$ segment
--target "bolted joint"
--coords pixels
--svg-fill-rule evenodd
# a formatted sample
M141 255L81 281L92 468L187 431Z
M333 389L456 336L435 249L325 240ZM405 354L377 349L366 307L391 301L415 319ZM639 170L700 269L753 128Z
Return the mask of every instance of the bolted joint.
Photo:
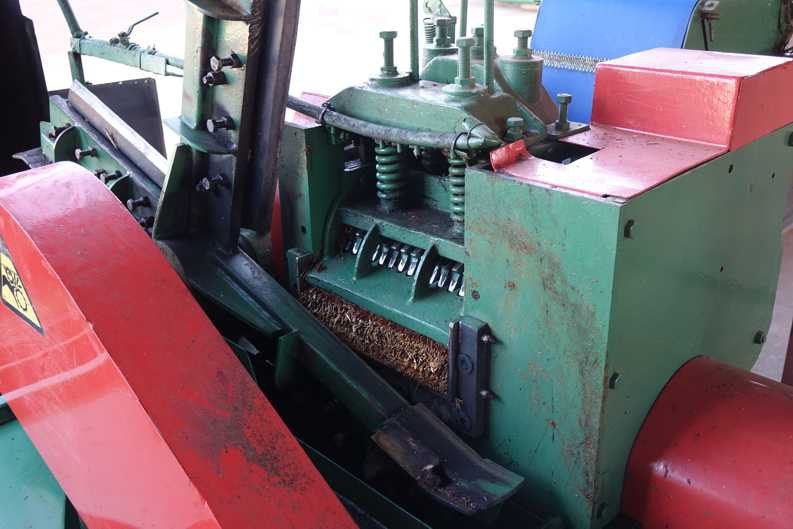
M469 37L466 37L457 39L458 55L458 77L455 79L459 87L471 88L476 84L471 74L471 50L474 44L474 39Z
M474 39L475 43L472 49L472 58L475 60L482 60L484 56L484 26L479 26L474 29Z
M384 51L383 55L384 59L381 71L384 76L393 77L398 75L398 71L395 65L394 56L394 41L398 35L396 31L384 31L379 34L381 39L383 40L384 47Z
M451 46L450 34L453 22L451 18L447 17L441 17L436 19L435 23L436 25L436 31L435 46L441 48L447 48Z
M74 155L76 160L79 161L83 160L84 158L93 157L98 157L98 152L96 148L90 147L92 148L83 149L79 148L75 149Z
M99 169L94 172L94 175L99 178L102 183L107 184L113 180L118 179L124 176L121 172L117 170L111 173L103 169Z
M523 57L527 57L531 55L528 43L533 33L531 30L517 30L514 34L517 39L517 47L514 51L515 56Z
M151 204L149 198L144 196L137 198L131 198L127 200L126 205L127 209L131 212L141 207L150 207Z
M240 58L237 54L233 53L229 57L224 57L214 56L210 58L210 67L213 72L221 72L224 68L237 69L242 67L242 62Z
M569 106L573 100L572 95L564 93L557 94L557 102L559 105L559 109L558 118L555 124L556 131L566 131L570 129L570 124L568 117Z
M227 76L222 72L217 72L213 71L206 74L202 79L203 85L209 87L228 84Z
M509 142L513 142L518 140L522 138L526 129L525 120L521 117L509 117L506 122L507 130L505 139Z
M206 193L214 190L226 184L226 179L224 175L220 174L217 175L205 177L200 180L196 186L197 191Z
M225 115L225 117L214 119L208 119L206 123L206 127L209 132L213 133L220 130L234 130L234 123L231 117Z

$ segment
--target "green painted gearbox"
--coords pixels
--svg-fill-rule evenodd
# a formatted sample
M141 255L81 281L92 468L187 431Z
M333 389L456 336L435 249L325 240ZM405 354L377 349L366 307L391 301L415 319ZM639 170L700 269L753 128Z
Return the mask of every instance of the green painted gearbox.
M311 252L318 262L305 279L389 320L446 345L449 323L465 315L488 323L494 336L490 382L495 399L491 401L486 435L471 442L484 455L527 478L516 500L524 506L541 505L568 518L573 529L601 529L618 515L625 467L632 444L654 400L675 371L692 358L705 354L748 369L762 349L754 337L769 328L780 262L782 213L793 167L786 142L790 126L694 169L628 201L585 196L472 167L466 173L465 232L454 235L446 202L433 199L432 186L446 186L446 178L415 172L411 184L421 196L420 207L390 214L376 209L366 168L344 160L344 150L323 127L289 127L286 132L281 183L286 245ZM344 230L367 234L374 228L387 240L434 252L437 257L465 265L463 297L441 290L417 299L411 297L413 279L383 267L355 277L361 259L344 250ZM363 109L376 108L364 99Z
M654 400L675 371L690 359L704 354L747 369L753 365L761 349L754 336L767 330L771 319L781 254L780 234L786 194L793 168L786 142L790 127L692 170L627 202L593 198L535 185L482 170L470 170L467 178L466 271L468 275L464 313L490 323L496 338L492 368L493 392L499 397L492 403L489 436L477 445L491 458L528 478L522 496L526 503L551 506L566 515L576 529L602 528L618 514L625 466L634 440Z

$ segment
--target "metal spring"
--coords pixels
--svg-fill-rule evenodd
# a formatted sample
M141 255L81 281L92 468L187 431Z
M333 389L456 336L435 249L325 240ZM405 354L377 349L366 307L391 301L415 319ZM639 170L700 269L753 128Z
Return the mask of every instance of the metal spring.
M465 182L466 162L460 157L453 153L449 158L449 183L451 208L451 217L453 221L460 224L464 223L465 217Z
M436 36L436 27L433 19L428 17L423 20L425 39L426 44L433 44L434 40Z
M386 144L381 142L375 147L376 173L378 196L383 206L388 210L396 209L401 201L404 194L404 188L407 183L403 177L402 168L402 157L396 146Z
M446 158L439 149L425 149L421 151L420 160L421 165L424 171L432 175L443 176L447 171L447 165Z

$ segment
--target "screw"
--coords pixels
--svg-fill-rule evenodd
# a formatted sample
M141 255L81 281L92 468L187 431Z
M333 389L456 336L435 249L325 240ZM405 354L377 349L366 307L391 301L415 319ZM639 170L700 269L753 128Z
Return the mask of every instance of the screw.
M463 354L458 356L457 361L458 366L464 373L469 374L473 372L473 363L470 357Z
M98 178L102 180L104 182L106 179L107 175L107 171L103 169L99 169L99 170L94 171L94 175Z
M80 162L83 158L90 157L97 157L98 155L97 149L92 147L87 149L76 148L74 155L76 160Z
M488 334L485 334L480 337L480 341L485 344L490 344L495 343L495 339L492 335Z
M213 176L205 177L200 180L196 186L196 190L202 192L207 192L211 191L224 184L225 184L225 177L222 175L217 175Z
M484 26L479 26L475 28L473 33L475 41L474 47L472 49L472 59L479 60L483 59L484 53Z
M436 33L435 46L441 48L446 48L450 46L449 34L452 24L451 18L445 17L436 19Z
M507 130L507 141L517 141L522 137L525 130L525 120L521 117L511 117L506 120Z
M150 203L149 198L145 196L143 196L135 199L133 198L128 199L126 203L127 209L131 212L135 210L140 207L149 207Z
M398 71L394 63L394 40L397 36L397 31L384 31L380 33L380 38L383 39L384 47L384 64L381 70L382 74L385 76L393 77L398 75Z
M753 338L753 342L758 345L763 345L766 341L766 336L765 332L761 331L757 331L754 336Z
M449 32L448 35L450 43L455 43L456 36L457 20L457 16L450 16Z
M225 68L232 68L234 69L241 68L242 62L238 55L233 53L228 57L224 57L214 56L210 58L210 67L213 72L219 72Z
M225 129L232 130L234 129L234 124L232 118L228 116L216 119L208 119L206 123L206 129L211 133L217 132L216 131Z
M559 111L558 118L555 125L556 130L561 131L567 131L570 127L570 123L568 119L568 108L572 100L572 95L564 93L557 94L557 101L559 104Z
M228 83L226 76L223 72L217 72L213 71L206 74L202 79L202 83L206 86L212 87L210 86L224 85Z
M457 45L459 50L458 57L458 77L455 79L458 86L466 88L471 88L475 86L475 82L471 75L471 49L474 44L474 39L467 37L457 39Z
M530 52L528 44L529 39L533 34L531 30L517 30L514 34L518 41L517 47L514 51L514 55L524 57L530 56Z
M497 397L496 396L492 391L488 390L481 390L479 393L480 397L485 400L490 401L488 400L493 400Z
M439 474L437 466L431 464L421 469L418 477L418 481L430 488L435 488L439 487L442 483L442 479Z

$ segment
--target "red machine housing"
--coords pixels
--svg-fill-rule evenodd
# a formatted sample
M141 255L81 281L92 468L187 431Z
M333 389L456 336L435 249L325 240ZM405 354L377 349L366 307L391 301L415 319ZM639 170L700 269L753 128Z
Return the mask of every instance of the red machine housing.
M0 311L0 391L84 521L93 529L206 529L279 528L356 527L351 518L155 244L104 185L91 173L73 164L58 164L0 179L0 266L2 270L2 301Z
M707 358L700 358L687 363L671 380L653 407L636 441L628 465L623 495L623 512L641 523L642 529L790 529L793 525L793 388Z

